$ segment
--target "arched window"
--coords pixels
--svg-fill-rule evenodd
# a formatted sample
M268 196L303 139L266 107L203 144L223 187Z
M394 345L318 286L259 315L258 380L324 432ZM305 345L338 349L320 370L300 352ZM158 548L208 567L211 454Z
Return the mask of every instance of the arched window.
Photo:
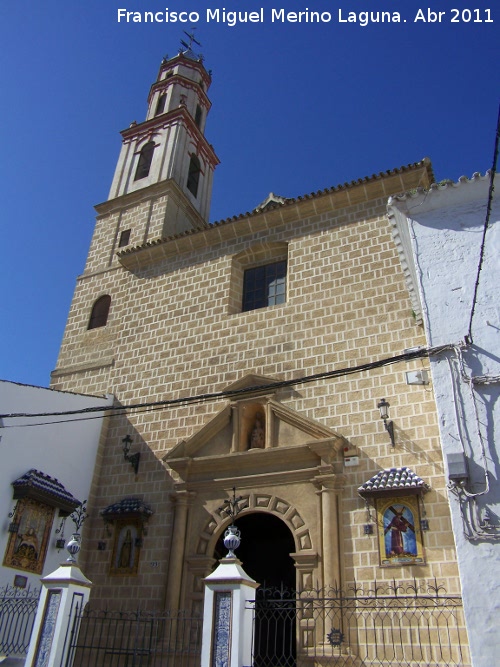
M201 169L200 163L198 159L194 154L191 157L188 174L187 185L188 190L196 197L198 191L199 181Z
M201 105L197 105L195 114L195 118L194 118L196 126L200 129L202 117L202 110L200 106Z
M139 180L146 177L149 173L154 151L155 147L155 143L152 141L146 143L141 150L135 175L134 180Z
M157 116L163 113L165 108L166 100L166 93L164 93L159 96L156 108L155 115L156 116Z
M97 299L94 303L89 320L88 329L92 329L102 327L106 325L111 303L111 297L108 295L104 295Z

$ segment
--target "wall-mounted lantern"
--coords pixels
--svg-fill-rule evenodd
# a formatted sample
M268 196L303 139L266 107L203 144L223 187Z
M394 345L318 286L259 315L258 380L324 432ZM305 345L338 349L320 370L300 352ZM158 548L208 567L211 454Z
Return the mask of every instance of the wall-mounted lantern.
M377 407L379 410L381 419L383 419L385 428L389 435L392 447L394 447L395 443L394 426L393 421L389 421L389 410L390 404L384 398L378 402Z
M64 536L64 529L67 515L61 516L61 521L59 527L55 530L56 535L60 535L60 537L56 538L55 545L58 551L65 548L66 542Z
M9 523L8 528L8 532L13 533L18 533L20 525L19 521L14 520ZM8 516L11 520L15 516L17 509L18 503L17 502L12 510L8 515Z
M132 442L132 438L128 435L122 439L123 446L124 460L128 461L131 465L134 470L135 474L138 474L139 465L140 461L140 453L130 454L130 450Z
M372 516L371 509L368 499L365 498L366 516L366 522L363 527L364 535L372 535L374 532L374 520Z

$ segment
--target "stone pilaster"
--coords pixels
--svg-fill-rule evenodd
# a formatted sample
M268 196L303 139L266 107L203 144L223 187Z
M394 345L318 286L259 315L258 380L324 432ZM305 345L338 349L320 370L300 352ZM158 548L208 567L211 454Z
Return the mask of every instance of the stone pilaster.
M183 578L183 572L186 542L187 526L188 522L189 510L195 495L193 492L185 491L181 491L171 497L174 504L174 519L171 549L168 573L168 583L165 595L165 606L167 610L179 609Z
M320 488L318 492L321 503L322 527L323 580L323 585L327 587L331 586L340 587L342 582L342 550L341 523L340 519L341 513L341 500L342 492L345 482L345 476L337 474L319 475L316 480Z

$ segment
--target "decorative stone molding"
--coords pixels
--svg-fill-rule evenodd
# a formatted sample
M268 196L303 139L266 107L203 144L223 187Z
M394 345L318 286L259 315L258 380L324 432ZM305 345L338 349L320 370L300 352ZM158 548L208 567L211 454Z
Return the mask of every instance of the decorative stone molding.
M243 496L240 505L243 509L239 516L251 513L262 512L271 514L282 520L286 524L293 536L298 554L305 551L311 554L312 542L309 530L297 509L281 498L274 495L251 493ZM216 542L231 520L223 516L219 512L214 512L206 524L199 538L196 550L197 555L209 556L209 551L214 549Z

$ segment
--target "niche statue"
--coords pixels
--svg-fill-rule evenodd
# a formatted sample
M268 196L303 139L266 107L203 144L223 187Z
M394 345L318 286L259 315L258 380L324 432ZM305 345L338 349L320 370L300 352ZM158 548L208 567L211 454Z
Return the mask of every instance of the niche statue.
M262 417L259 415L255 418L255 422L252 430L250 434L249 448L265 448L265 432L264 425Z

